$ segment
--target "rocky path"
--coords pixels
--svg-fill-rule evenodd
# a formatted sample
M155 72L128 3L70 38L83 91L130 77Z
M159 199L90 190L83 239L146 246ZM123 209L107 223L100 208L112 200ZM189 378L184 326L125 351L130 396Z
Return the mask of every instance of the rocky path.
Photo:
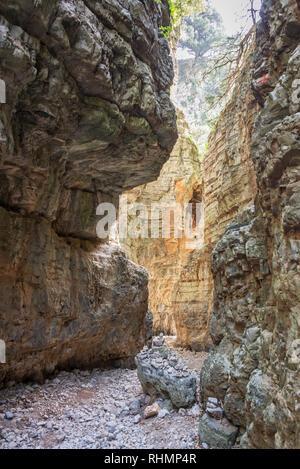
M136 449L140 448L153 449L194 449L199 448L197 433L199 418L199 408L188 410L180 409L179 412L173 410L163 417L143 419L143 411L148 402L144 395L135 370L115 369L106 371L94 370L90 372L85 371L61 372L54 380L48 380L42 385L33 384L12 386L0 392L0 449L21 448L57 448ZM202 363L204 355L189 352L177 351L187 366Z

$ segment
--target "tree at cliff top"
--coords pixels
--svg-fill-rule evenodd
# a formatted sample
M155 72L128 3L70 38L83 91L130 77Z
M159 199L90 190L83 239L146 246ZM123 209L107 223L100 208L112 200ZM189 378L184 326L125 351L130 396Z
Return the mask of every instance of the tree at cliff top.
M169 4L172 18L174 22L180 21L181 18L184 17L188 16L196 12L198 12L203 11L204 7L204 2L201 0L169 0Z
M203 12L185 18L182 27L182 37L180 41L180 46L183 48L188 50L194 56L196 60L202 59L202 65L205 65L205 56L225 37L222 33L222 21L221 17L217 11L211 7L209 7Z
M251 0L248 11L246 7L244 16L240 18L241 29L237 34L230 36L224 34L224 26L220 14L212 7L211 3L207 3L205 11L193 14L183 20L182 25L178 64L179 72L178 82L173 93L173 98L177 106L183 111L190 126L192 134L202 154L207 150L206 144L208 136L213 128L218 117L231 95L232 90L248 56L252 49L255 28L253 27L249 30L249 14L255 23L257 10L253 8L254 4Z
M179 73L178 82L173 92L173 97L177 106L182 109L191 128L192 133L201 152L205 152L205 146L208 135L221 109L221 105L214 107L215 97L222 95L222 86L226 74L225 68L221 67L211 72L208 79L204 79L205 72L210 68L217 49L228 40L224 35L222 19L218 12L208 4L206 10L201 13L196 13L188 17L183 20L178 63L179 67Z

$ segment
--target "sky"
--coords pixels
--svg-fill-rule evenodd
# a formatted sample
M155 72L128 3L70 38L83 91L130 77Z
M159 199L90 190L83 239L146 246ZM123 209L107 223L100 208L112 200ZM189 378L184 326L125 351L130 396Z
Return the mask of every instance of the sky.
M246 12L250 7L250 0L210 0L213 7L218 11L222 18L227 35L232 35L240 31L241 27L243 27L247 24L250 28L252 24L252 20L250 16L248 22L246 18L247 14L250 15L250 12ZM255 0L255 8L259 10L260 0Z

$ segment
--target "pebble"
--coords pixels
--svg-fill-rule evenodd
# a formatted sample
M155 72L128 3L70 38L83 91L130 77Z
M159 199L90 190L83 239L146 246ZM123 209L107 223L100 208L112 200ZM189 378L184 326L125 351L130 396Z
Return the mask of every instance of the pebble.
M136 370L122 369L102 370L96 369L91 372L77 370L59 373L54 379L49 379L42 385L32 383L13 385L0 391L0 411L3 419L11 420L1 426L0 449L110 449L199 449L198 428L199 415L189 415L186 411L182 414L174 410L157 406L155 413L156 417L143 419L144 412L147 407L151 407L152 397L144 395L137 374Z
M213 397L208 397L208 403L210 403L216 406L218 406L218 399Z
M159 419L160 418L163 418L168 415L170 414L168 410L166 409L161 409L158 414Z
M157 416L161 410L161 409L158 404L153 404L153 405L146 407L144 411L144 419L146 419Z
M192 408L187 411L187 414L190 416L194 416L196 417L200 415L201 410L199 405L197 404L195 404Z

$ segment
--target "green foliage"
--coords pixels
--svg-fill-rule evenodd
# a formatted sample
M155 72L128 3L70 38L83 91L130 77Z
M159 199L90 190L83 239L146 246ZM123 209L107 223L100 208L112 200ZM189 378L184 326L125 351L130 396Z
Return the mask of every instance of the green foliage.
M204 57L211 52L213 48L217 46L224 37L222 33L222 21L220 16L215 9L209 6L204 12L192 15L184 19L182 26L182 38L180 41L180 46L185 49L186 49L194 55L196 60Z
M204 7L204 4L202 0L168 0L171 17L171 22L173 26L179 23L183 17L190 15L195 12L203 11ZM162 26L161 30L164 35L166 34L165 28ZM158 3L161 3L161 0L154 0ZM168 37L171 31L167 31Z
M200 162L208 152L209 150L209 148L208 139L202 147L200 152L199 150L199 156Z
M176 105L183 111L192 131L195 140L202 155L206 153L206 144L208 136L214 126L222 108L222 103L220 103L220 97L223 93L222 84L226 75L226 71L222 68L216 69L207 77L206 72L211 66L214 58L215 52L227 39L223 33L222 21L220 15L208 4L206 10L201 13L195 13L188 17L183 19L182 24L182 35L179 45L184 51L188 51L190 58L179 59L178 63L179 73L178 82L173 95Z
M166 26L168 27L161 26L159 29L163 36L167 39L169 39L172 31L172 26Z
M181 19L183 17L184 17L188 16L194 12L203 10L204 6L203 7L203 2L200 0L169 0L169 5L172 19L174 24L178 23Z
M229 37L225 34L221 16L211 5L210 0L206 0L206 10L194 11L181 19L181 38L179 43L178 64L179 75L175 90L173 90L173 98L175 103L184 113L201 154L205 154L208 135L214 130L221 111L230 97L248 57L253 48L255 30L254 26L246 35L246 26L237 34L233 37ZM250 12L254 22L257 10L253 9L254 1L251 0ZM172 15L176 17L173 8Z
M218 115L211 119L207 119L209 120L207 122L210 127L210 133L214 132L216 129L216 125L219 118L219 115Z

